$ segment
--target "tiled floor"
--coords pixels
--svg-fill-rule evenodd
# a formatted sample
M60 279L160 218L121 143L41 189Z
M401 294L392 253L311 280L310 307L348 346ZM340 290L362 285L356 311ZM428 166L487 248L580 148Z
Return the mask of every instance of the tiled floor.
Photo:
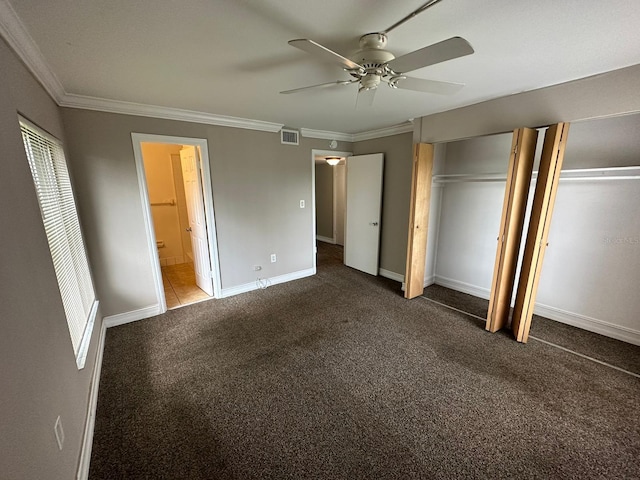
M197 286L195 282L195 275L192 262L161 267L165 294L167 306L169 309L207 299L211 297Z

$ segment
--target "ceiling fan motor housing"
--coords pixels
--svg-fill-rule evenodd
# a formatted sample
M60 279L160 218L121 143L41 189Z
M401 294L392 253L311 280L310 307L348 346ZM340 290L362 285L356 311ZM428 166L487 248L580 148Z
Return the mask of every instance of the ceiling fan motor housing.
M364 74L360 72L351 72L353 76L361 79L361 89L368 90L377 88L383 76L387 74L386 64L395 58L392 53L384 49L387 44L387 36L382 33L372 33L361 36L360 40L360 45L361 49L350 59L363 66L365 70Z
M395 56L390 52L384 49L387 43L387 39L386 35L379 33L373 33L362 36L360 40L360 45L361 49L351 58L354 62L358 63L366 68L370 68L381 67L395 58Z
M383 49L386 47L388 38L385 33L370 33L364 35L360 37L359 44L361 49Z

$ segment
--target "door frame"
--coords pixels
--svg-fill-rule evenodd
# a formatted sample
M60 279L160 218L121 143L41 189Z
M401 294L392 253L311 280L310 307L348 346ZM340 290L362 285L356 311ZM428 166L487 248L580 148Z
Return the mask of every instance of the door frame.
M207 238L209 245L214 298L221 298L221 280L216 228L213 201L208 144L206 139L150 134L135 133L131 134L140 195L141 199L148 252L150 257L158 304L162 313L167 311L166 301L159 258L158 254L145 172L141 144L141 142L186 145L193 146L199 149L202 172L200 185L203 192L205 212L205 218L207 229Z
M315 156L335 156L344 157L346 162L348 161L348 157L353 156L353 152L332 150L312 149L311 154L311 167L312 177L311 181L312 191L312 232L313 272L316 273L317 269L317 248L316 215L316 189L315 166ZM335 236L335 212L336 204L335 189L336 177L334 172L333 179L333 185L334 193L333 206L334 238Z

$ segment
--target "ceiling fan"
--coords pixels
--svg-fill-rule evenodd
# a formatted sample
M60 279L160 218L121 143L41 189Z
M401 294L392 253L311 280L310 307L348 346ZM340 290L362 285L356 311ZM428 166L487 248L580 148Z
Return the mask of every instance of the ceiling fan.
M371 105L377 88L381 83L385 83L390 87L444 95L456 93L465 85L463 84L408 77L405 73L446 61L472 54L474 50L466 39L456 36L398 57L386 49L388 33L441 0L431 0L382 32L364 34L359 41L360 50L350 58L345 57L310 39L299 39L288 41L290 45L313 55L319 59L326 60L339 64L352 78L348 80L341 80L279 92L283 94L291 94L308 90L347 85L358 84L357 105Z

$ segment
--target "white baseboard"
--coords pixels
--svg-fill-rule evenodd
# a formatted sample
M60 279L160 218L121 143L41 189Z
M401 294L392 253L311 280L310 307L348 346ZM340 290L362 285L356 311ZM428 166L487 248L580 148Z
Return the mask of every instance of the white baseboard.
M432 275L428 277L424 277L424 281L423 286L425 288L435 283L435 277L436 276ZM402 291L406 291L405 290L406 285L403 278L401 289Z
M435 275L431 275L424 278L424 287L427 287L434 284L436 280L434 279L436 279Z
M108 328L125 324L151 317L163 313L159 304L157 304L132 311L105 317L103 320L103 324Z
M534 314L562 323L574 326L578 328L596 333L633 344L640 345L640 331L618 325L602 320L550 306L536 303L534 307ZM442 286L488 300L490 297L490 290L485 288L441 276L435 276L435 283Z
M378 272L380 276L399 282L404 283L404 276L405 275L394 272L385 269L379 268Z
M430 275L432 276L426 277L424 279L423 287L427 287L435 283L435 275ZM401 280L398 281L402 281L401 291L405 291L405 289L406 285L404 281L404 276Z
M265 284L270 286L295 280L314 275L315 275L316 271L315 267L308 269L260 280ZM224 298L256 290L261 288L257 281L227 288L223 288L221 292L221 298Z
M77 475L77 480L87 480L89 475L89 471L95 423L95 418L97 405L99 384L104 350L104 345L106 333L106 326L103 320L101 325L97 348L95 361L91 380L86 420Z
M566 311L558 308L536 303L534 310L534 314L583 329L632 344L640 345L640 331L618 325L602 320L571 312Z
M105 337L107 328L117 326L157 315L161 313L159 304L149 307L106 317L103 317L100 329L95 362L92 375L89 394L88 407L77 475L77 480L88 480L90 463L92 447L100 377L103 358Z
M478 286L441 276L435 275L433 283L464 293L465 293L488 300L490 297L490 289Z
M318 235L316 235L316 239L319 241L326 242L324 243L336 244L336 239L334 238L326 237Z

